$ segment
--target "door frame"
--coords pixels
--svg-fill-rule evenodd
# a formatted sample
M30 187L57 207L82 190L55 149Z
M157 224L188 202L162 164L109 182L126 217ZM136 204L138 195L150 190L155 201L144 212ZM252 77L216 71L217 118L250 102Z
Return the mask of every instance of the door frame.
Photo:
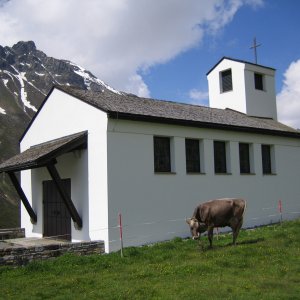
M71 217L70 213L65 204L53 180L46 180L42 182L43 198L43 237L51 237L59 239L67 240L71 240ZM62 179L62 183L66 192L71 198L71 178Z

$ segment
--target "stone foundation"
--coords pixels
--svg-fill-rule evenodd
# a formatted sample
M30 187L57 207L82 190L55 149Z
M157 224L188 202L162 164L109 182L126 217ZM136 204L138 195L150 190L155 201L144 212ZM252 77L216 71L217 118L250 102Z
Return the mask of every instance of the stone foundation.
M57 257L63 254L68 253L73 253L79 255L99 254L104 253L104 241L92 241L90 242L68 243L57 244L53 244L40 246L19 247L13 246L0 249L0 266L3 265L19 266L24 265L35 260L44 260Z
M17 238L21 238L25 237L25 229L23 228L9 228L7 229L0 229L0 240L11 239Z

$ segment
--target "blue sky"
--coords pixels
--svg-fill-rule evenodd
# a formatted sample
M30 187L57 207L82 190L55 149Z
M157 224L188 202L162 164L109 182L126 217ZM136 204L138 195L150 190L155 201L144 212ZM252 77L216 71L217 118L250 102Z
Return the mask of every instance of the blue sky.
M208 105L206 72L224 56L250 61L254 61L253 51L249 49L255 36L261 45L258 49L258 63L276 69L276 88L279 120L300 129L300 36L298 31L300 27L300 1L294 0L141 0L50 0L0 0L0 40L2 46L11 46L21 40L25 41L33 40L38 48L50 56L71 61L80 65L116 89L133 93L145 97Z
M179 101L190 101L189 90L196 89L207 92L207 85L206 74L223 56L227 56L252 62L254 62L254 51L249 49L253 43L253 38L256 37L257 41L261 46L257 48L258 63L267 66L272 67L276 69L276 90L278 94L281 91L283 82L283 74L288 68L292 61L300 60L300 35L298 31L300 28L300 1L270 1L264 1L263 5L254 9L245 6L238 10L231 21L219 32L215 35L206 35L202 42L194 48L181 54L167 63L155 66L147 73L142 76L149 87L151 94L154 98L171 99Z

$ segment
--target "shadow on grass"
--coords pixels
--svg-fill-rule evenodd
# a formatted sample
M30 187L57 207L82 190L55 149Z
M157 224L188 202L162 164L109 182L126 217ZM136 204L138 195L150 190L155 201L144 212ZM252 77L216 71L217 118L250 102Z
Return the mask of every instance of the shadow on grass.
M211 247L204 242L200 242L198 243L198 247L200 251L205 251L221 249L229 247L238 247L240 245L245 245L256 244L265 241L265 238L257 238L255 239L248 239L244 241L238 242L237 241L236 246L233 245L232 242L225 244L222 245L218 244L218 241L214 242L212 247Z
M244 241L238 242L237 241L237 245L241 245L254 244L265 241L265 238L259 238L255 239L249 239Z

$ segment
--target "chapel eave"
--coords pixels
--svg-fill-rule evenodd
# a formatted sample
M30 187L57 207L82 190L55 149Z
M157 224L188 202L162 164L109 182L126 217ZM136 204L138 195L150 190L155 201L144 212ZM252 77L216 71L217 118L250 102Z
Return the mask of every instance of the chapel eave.
M116 112L108 112L109 118L114 119L119 119L137 121L166 124L177 125L191 127L200 128L215 129L231 131L240 132L254 133L275 136L295 138L300 138L300 131L285 131L260 128L244 126L239 126L219 123L215 123L195 121L190 120L178 119L167 118L161 117L132 114Z

